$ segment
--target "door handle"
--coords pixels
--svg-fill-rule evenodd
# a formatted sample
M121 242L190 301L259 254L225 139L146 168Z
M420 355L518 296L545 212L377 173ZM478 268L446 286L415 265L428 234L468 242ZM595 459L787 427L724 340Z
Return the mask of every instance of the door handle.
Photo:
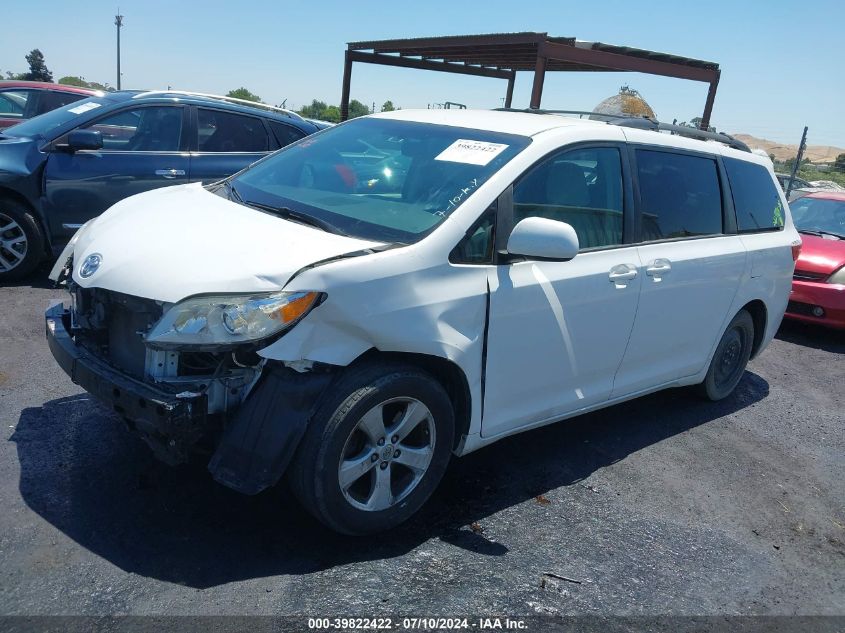
M663 276L667 275L672 270L670 261L666 259L656 259L646 267L646 273L653 278L655 282L661 281Z
M167 179L172 179L178 176L184 176L186 172L180 169L159 169L155 171L155 175L163 177Z
M632 280L637 277L638 272L635 266L628 264L621 264L613 267L610 271L608 277L610 282L615 284L619 287L625 287L628 281Z

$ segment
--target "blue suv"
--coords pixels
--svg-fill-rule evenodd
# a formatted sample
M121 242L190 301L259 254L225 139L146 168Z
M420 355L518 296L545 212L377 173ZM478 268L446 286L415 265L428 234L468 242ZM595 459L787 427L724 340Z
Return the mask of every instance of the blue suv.
M121 91L78 101L0 132L0 283L27 276L46 256L57 253L81 225L123 198L158 187L193 182L209 183L231 175L264 156L318 130L327 125L304 119L293 112L240 100L195 93L167 91Z

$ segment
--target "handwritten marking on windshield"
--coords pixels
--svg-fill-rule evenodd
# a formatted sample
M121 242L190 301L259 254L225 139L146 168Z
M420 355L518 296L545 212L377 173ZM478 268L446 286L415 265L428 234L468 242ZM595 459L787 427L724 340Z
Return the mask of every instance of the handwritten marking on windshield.
M479 186L478 178L474 178L469 181L469 185L460 189L457 195L449 199L445 210L436 212L437 215L444 216L449 212L450 212L456 207L471 193Z

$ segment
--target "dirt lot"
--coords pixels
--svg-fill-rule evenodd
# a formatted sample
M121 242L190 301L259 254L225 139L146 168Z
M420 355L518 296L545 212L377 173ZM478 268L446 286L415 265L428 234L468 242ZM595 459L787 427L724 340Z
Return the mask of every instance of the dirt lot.
M719 404L702 403L681 390L669 391L507 440L453 463L438 493L413 523L374 539L339 538L309 519L286 494L273 491L248 499L215 484L201 469L164 467L108 412L79 390L52 361L43 339L43 310L63 293L37 284L0 288L0 420L4 440L0 446L0 614L305 614L309 615L442 614L845 614L845 336L790 325L750 367L734 396Z

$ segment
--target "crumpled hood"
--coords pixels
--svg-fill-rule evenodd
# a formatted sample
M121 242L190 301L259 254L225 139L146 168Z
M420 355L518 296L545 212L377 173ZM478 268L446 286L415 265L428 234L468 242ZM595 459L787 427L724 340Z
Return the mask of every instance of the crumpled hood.
M166 302L176 302L188 296L203 293L248 293L281 289L298 270L318 261L377 246L381 244L333 234L280 218L233 202L209 192L198 183L154 190L122 200L81 230L74 248L73 280L82 287L95 287ZM100 254L101 262L95 273L84 279L79 269L91 254Z

